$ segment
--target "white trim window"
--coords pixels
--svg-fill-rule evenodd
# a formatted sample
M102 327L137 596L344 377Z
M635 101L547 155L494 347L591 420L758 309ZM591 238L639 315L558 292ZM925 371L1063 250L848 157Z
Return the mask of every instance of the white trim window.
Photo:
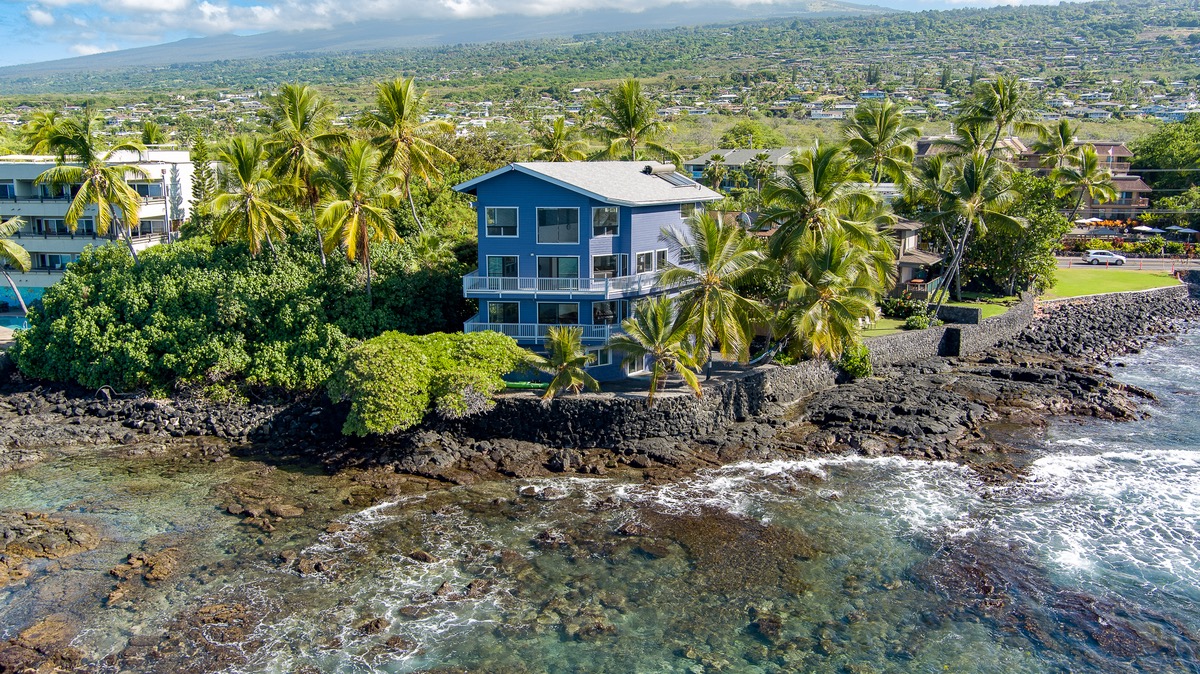
M574 325L579 324L579 302L537 302L537 323L545 325L563 324Z
M655 254L652 250L647 252L637 253L635 258L636 262L636 273L639 274L654 272L654 258Z
M614 237L619 235L619 207L597 207L592 209L592 237Z
M607 348L595 348L593 349L587 349L587 353L595 358L588 364L584 367L590 368L601 367L612 365L612 350Z
M578 244L580 240L579 208L575 207L550 208L537 208L536 226L537 230L537 244Z
M494 324L516 324L520 322L519 317L519 302L497 301L490 301L487 303L488 313L488 322Z
M488 255L486 258L487 277L514 278L519 276L519 257L511 255Z
M699 205L695 203L682 203L680 206L680 213L681 219L687 220L697 212Z
M485 233L488 238L514 238L518 236L518 207L486 207L485 212Z
M666 269L668 258L668 249L660 249L655 252L655 270L660 271Z

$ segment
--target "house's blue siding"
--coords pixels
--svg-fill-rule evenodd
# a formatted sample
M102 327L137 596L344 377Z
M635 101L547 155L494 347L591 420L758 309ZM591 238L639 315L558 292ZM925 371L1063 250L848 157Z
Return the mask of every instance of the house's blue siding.
M602 255L616 254L627 256L627 268L617 268L619 276L636 274L636 254L669 249L661 234L662 229L678 226L681 222L679 204L648 207L619 206L619 233L615 236L592 237L592 208L613 206L515 170L500 174L474 186L477 202L478 252L479 276L486 276L488 256L514 256L518 258L518 276L532 279L538 276L538 256L570 256L579 258L579 277L593 278L592 257ZM488 306L494 302L514 302L519 304L519 321L523 324L538 323L538 302L577 302L579 306L579 324L593 325L593 303L602 301L631 302L637 297L627 297L622 300L607 300L593 293L577 293L539 290L534 296L529 292L468 292L468 296L479 298L479 322L488 322ZM574 244L546 244L537 242L537 208L579 208L580 241ZM486 230L486 210L491 207L514 207L518 209L518 231L516 237L489 237ZM611 365L593 367L589 370L599 381L609 381L625 377L619 354L613 353ZM591 348L602 346L598 338L585 339L585 345ZM541 342L535 339L518 339L524 346L535 347ZM678 263L678 251L668 251L668 260Z

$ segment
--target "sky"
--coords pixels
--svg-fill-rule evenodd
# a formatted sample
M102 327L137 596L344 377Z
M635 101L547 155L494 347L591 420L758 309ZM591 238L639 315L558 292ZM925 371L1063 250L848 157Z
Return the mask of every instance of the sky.
M517 13L535 16L587 9L612 9L627 11L680 0L176 0L0 0L0 35L4 35L4 48L0 50L0 66L44 61L175 41L180 39L230 33L247 34L277 30L295 30L317 28L373 19L436 18L476 18L499 14ZM1006 4L1043 4L1058 0L859 0L864 4L876 4L898 9L915 10ZM769 4L788 0L718 0L736 4ZM704 23L701 15L693 23Z

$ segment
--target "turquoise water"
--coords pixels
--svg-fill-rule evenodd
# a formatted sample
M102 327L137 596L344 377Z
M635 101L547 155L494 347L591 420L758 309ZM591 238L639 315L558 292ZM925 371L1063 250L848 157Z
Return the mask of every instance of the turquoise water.
M0 327L3 327L13 329L24 329L28 327L28 324L26 318L22 316L0 316Z
M113 543L73 560L74 566L0 591L0 621L6 637L44 613L68 612L82 625L73 643L104 671L359 672L473 671L486 672L1200 672L1200 444L1196 442L1200 335L1129 358L1119 376L1160 394L1152 419L1127 424L1062 421L1044 437L1027 440L1032 459L1023 478L1004 485L985 484L962 465L899 459L836 458L726 466L668 486L595 478L571 478L493 483L420 493L410 489L367 509L346 504L362 482L243 460L215 464L97 457L59 461L0 478L0 509L71 512L100 526ZM142 588L136 603L106 609L102 600L114 584L104 571L135 549L170 545L186 551L184 571L162 586ZM308 510L265 533L219 511L231 494L249 491L282 496ZM240 605L247 619L232 636L227 627L179 628L181 618L211 604ZM151 658L127 644L182 633L190 649L159 648ZM277 560L284 549L323 566L306 576ZM516 494L523 485L561 490L563 499L542 501Z

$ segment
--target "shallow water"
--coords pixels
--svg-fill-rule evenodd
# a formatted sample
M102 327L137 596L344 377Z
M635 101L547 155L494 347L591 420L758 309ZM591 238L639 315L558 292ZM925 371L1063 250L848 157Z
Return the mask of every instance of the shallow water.
M1034 457L1024 478L1002 486L986 485L956 464L857 458L733 465L663 487L587 477L493 483L406 496L364 510L342 505L349 486L318 474L233 459L220 464L76 457L0 478L0 509L73 513L101 527L112 543L70 560L67 568L0 591L0 621L7 637L42 614L67 613L84 627L72 644L111 671L411 672L440 667L493 672L925 672L1200 671L1200 446L1195 439L1200 426L1200 334L1128 359L1119 377L1159 394L1152 419L1131 424L1061 421L1030 449ZM103 599L115 582L105 572L131 552L171 545L186 551L186 570L162 586L141 588L137 601L105 609ZM218 511L232 485L279 493L309 509L266 534ZM220 603L244 606L244 628L234 633L183 621L199 607ZM156 637L166 631L184 633L194 648L185 655L163 648L146 658L127 647L133 635ZM283 549L327 563L326 572L306 575L276 561ZM516 495L518 486L561 489L563 498L544 501ZM432 563L410 558L417 549L433 555ZM325 534L331 518L345 526Z

